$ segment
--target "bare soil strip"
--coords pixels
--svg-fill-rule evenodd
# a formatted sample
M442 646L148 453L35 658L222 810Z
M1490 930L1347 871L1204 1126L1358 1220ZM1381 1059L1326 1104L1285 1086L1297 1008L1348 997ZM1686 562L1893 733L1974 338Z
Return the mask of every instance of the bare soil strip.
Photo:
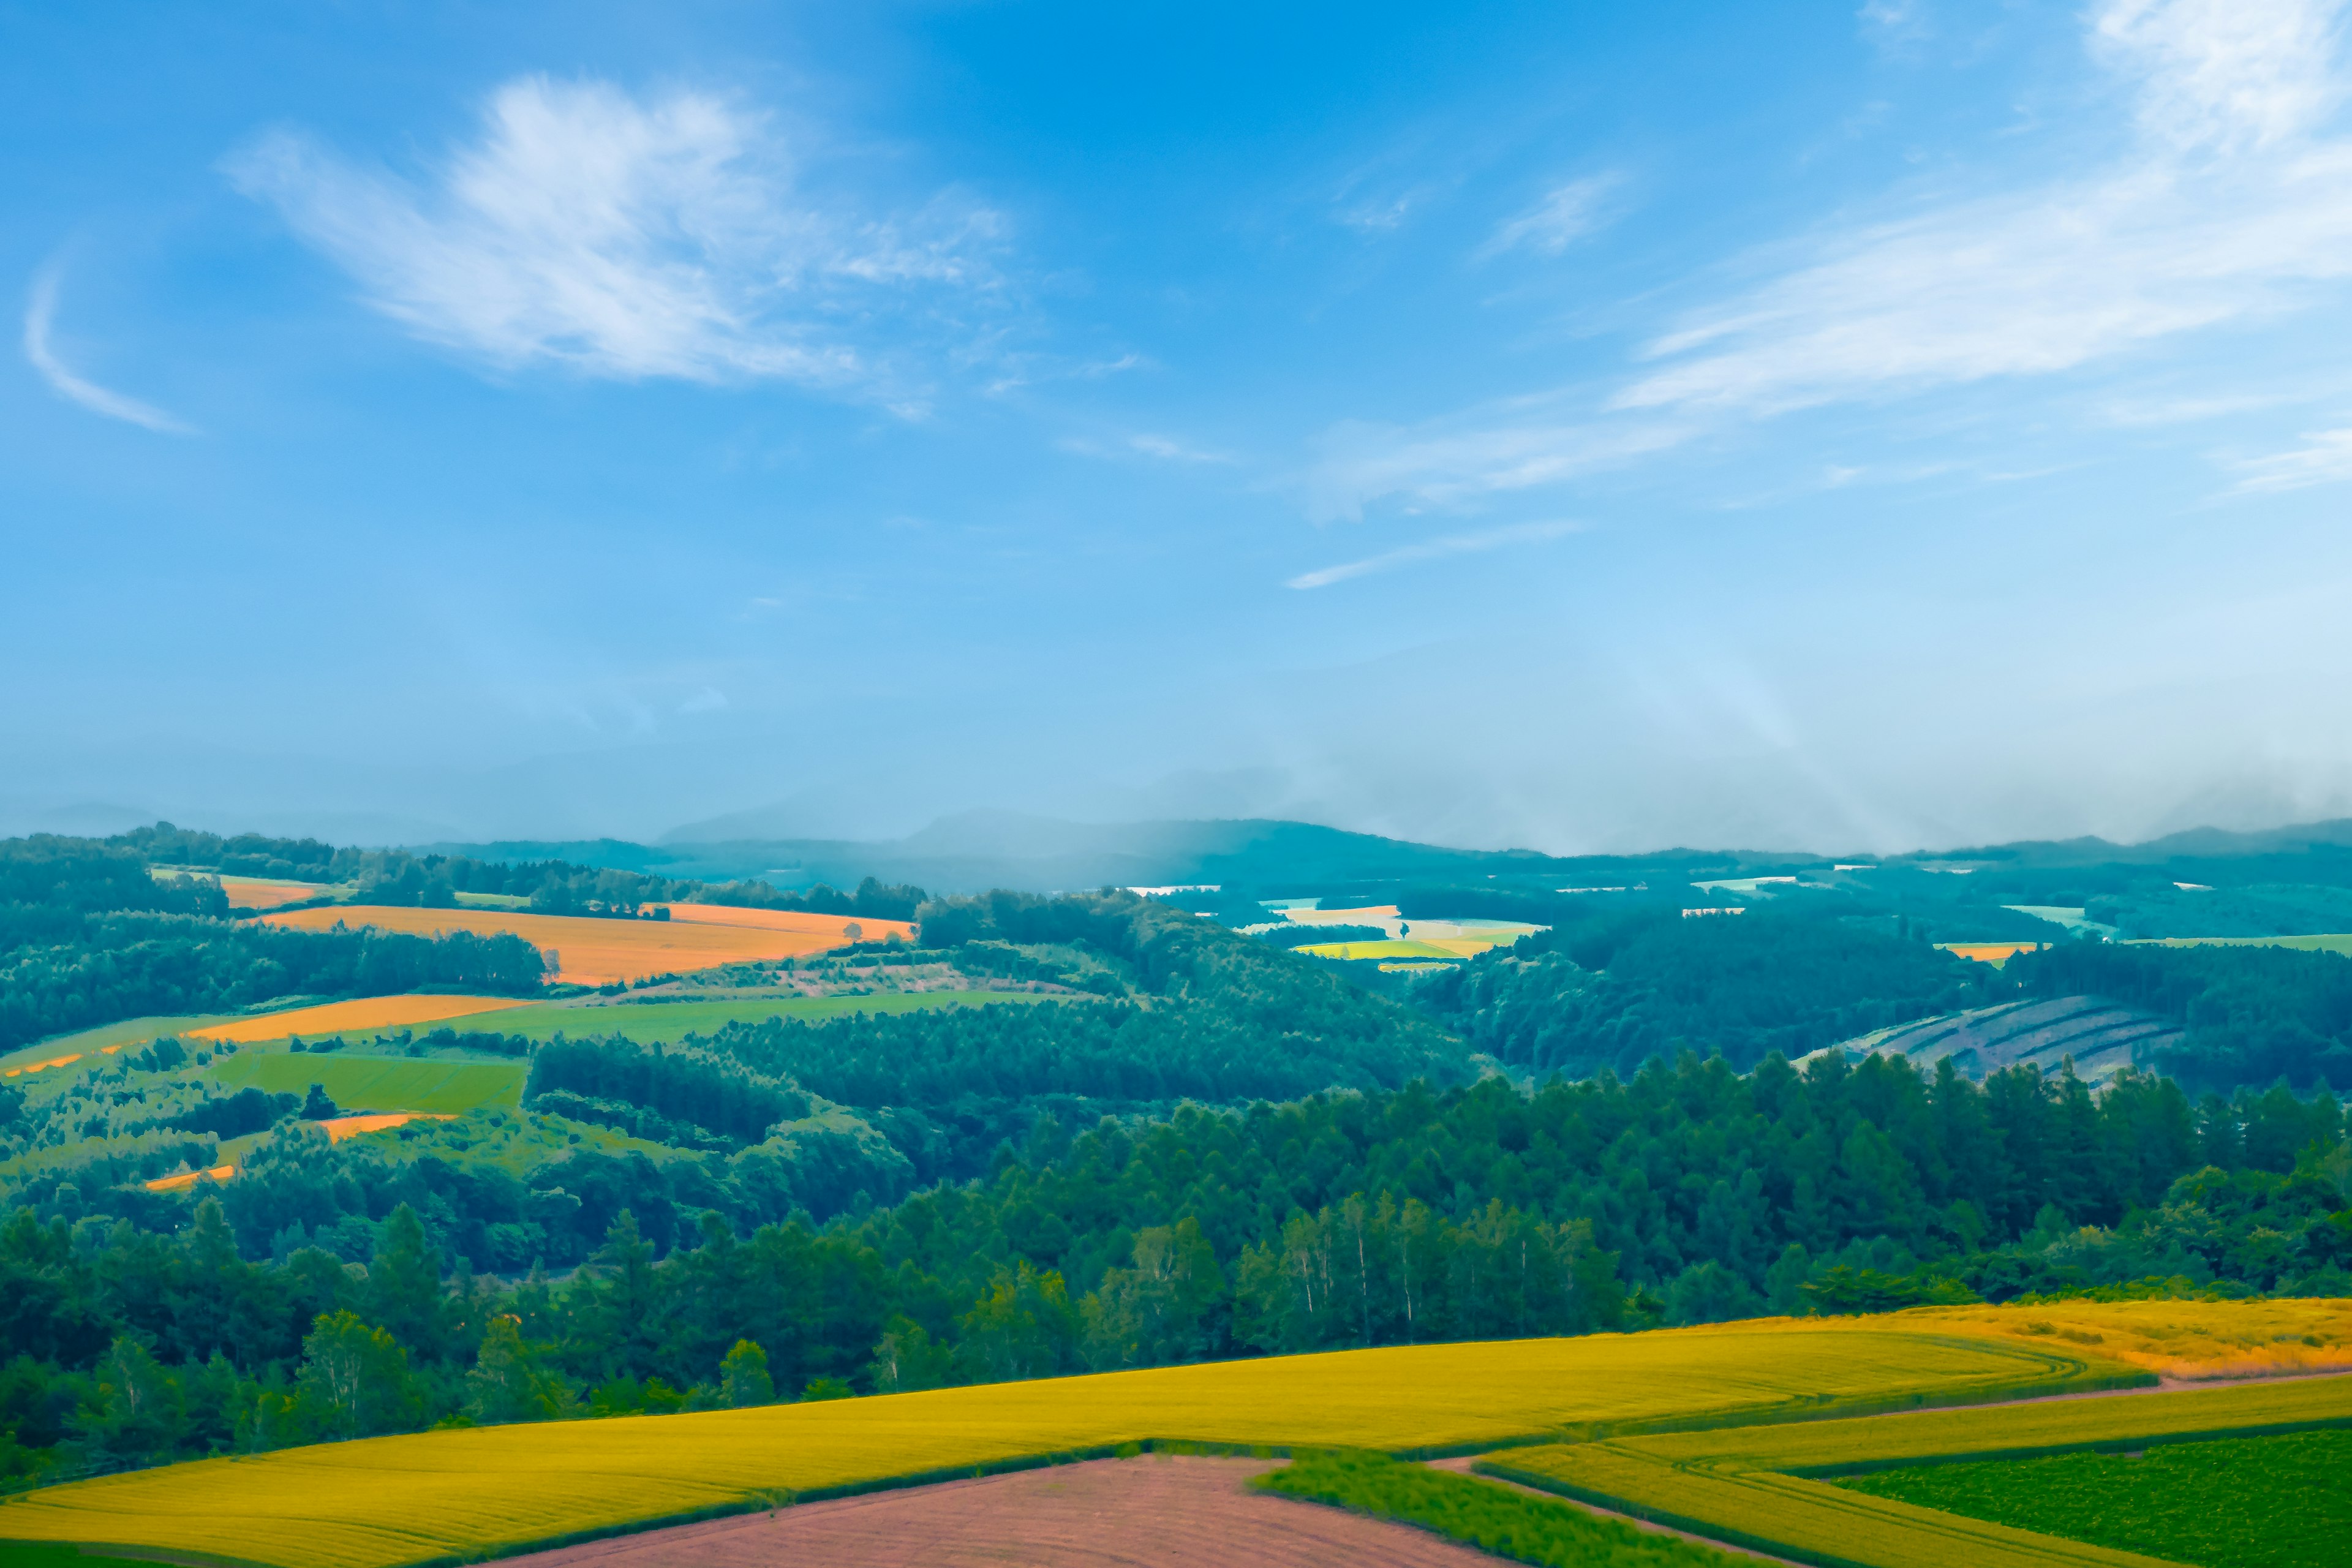
M531 1568L1493 1568L1496 1559L1418 1529L1253 1491L1246 1482L1280 1461L1157 1455L1084 1463L819 1502L576 1545L507 1561Z

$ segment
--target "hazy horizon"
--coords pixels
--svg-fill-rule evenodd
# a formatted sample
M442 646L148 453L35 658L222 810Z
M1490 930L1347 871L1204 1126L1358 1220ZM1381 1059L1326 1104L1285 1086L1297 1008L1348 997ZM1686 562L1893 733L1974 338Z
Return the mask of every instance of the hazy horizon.
M17 10L1 74L0 268L18 288L19 349L0 382L11 614L0 622L0 833L154 820L374 842L660 836L746 813L804 837L891 838L976 807L1092 822L1269 816L1454 846L1592 852L1708 845L1888 852L2090 833L2127 842L2197 826L2252 828L2352 814L2352 729L2344 719L2352 386L2336 347L2352 312L2352 152L2343 0L2104 0L2080 10L1917 1L1586 16L1502 0L1466 7L1092 8L1043 5L335 9Z

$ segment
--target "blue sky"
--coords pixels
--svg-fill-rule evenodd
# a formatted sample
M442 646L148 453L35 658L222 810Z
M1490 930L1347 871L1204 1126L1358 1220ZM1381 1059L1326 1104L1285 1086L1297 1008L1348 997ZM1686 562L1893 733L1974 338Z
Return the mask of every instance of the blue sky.
M2 829L149 816L378 838L656 834L712 817L773 833L889 835L974 805L1073 816L1287 815L1444 842L1574 849L1694 842L1886 849L2006 837L2263 823L2352 811L2346 668L2352 565L2352 148L2342 0L2096 0L2085 8L1881 0L1852 5L299 6L0 6L0 277L19 291L19 352L0 382Z

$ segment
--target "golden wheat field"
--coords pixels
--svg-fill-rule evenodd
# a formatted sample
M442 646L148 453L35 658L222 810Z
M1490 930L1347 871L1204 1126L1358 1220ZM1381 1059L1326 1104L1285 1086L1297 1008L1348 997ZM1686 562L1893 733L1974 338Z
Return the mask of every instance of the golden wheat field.
M0 1537L194 1551L293 1568L374 1568L488 1554L590 1533L753 1507L793 1494L861 1488L1153 1439L1243 1446L1362 1446L1398 1451L1473 1450L1618 1426L1784 1419L1823 1411L1986 1400L2145 1376L2056 1347L1895 1329L1867 1321L1779 1321L1635 1335L1397 1348L1182 1367L727 1412L436 1432L204 1461L53 1487L0 1504Z
M403 994L332 1003L228 1022L190 1031L188 1037L220 1042L247 1043L430 1023L530 1005L529 998L486 996Z
M2024 1342L2070 1345L2171 1378L2193 1381L2352 1369L2352 1300L2072 1301L2039 1306L2015 1305L1916 1309L1886 1320L1891 1322L1947 1325L1971 1332L1990 1331Z
M780 930L749 925L542 915L491 910L449 910L356 905L321 908L260 916L260 921L296 929L324 931L338 924L420 934L466 931L479 935L516 934L558 957L560 980L583 984L625 983L657 974L691 972L735 963L797 957L848 943L843 927L857 922L843 917L801 917L816 924L814 929Z

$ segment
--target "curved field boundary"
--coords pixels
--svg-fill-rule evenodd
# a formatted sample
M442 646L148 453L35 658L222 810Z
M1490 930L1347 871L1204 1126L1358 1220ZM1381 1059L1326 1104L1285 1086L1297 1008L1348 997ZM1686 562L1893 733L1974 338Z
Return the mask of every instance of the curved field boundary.
M250 1043L438 1022L531 1005L531 998L475 995L398 994L323 1004L294 1010L226 1022L187 1031L186 1037L215 1042Z
M1995 1568L2147 1565L2157 1560L1931 1510L1830 1486L1822 1478L1927 1464L2029 1458L2084 1450L2127 1451L2155 1444L2352 1426L2352 1375L2285 1384L2158 1394L2117 1400L2055 1400L2020 1405L1549 1446L1479 1462L1475 1470L1675 1528L1826 1568L1938 1568L1957 1561Z
M259 915L257 922L300 930L327 931L338 924L425 935L464 931L481 936L519 935L559 962L562 981L603 985L713 968L734 963L797 957L848 944L847 918L809 917L820 929L781 930L741 924L701 924L689 921L562 916L467 908L451 910L349 904Z
M184 1464L48 1487L0 1503L0 1539L65 1541L294 1568L396 1568L467 1561L829 1496L1020 1467L1157 1440L1230 1448L1360 1447L1421 1458L1657 1426L1801 1421L1869 1408L1969 1403L2147 1381L2147 1374L2053 1347L1901 1331L1864 1320L1775 1321L1642 1334L1394 1348L1190 1366L725 1412L431 1432Z

